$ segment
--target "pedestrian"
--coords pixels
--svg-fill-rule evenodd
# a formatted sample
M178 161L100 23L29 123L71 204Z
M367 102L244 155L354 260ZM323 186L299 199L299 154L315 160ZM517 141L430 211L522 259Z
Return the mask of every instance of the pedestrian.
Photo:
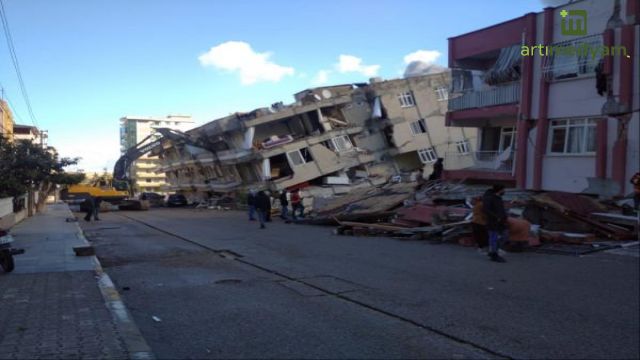
M260 223L260 228L263 229L265 228L266 216L268 211L270 207L270 200L264 191L259 191L255 197L255 208L258 215L258 219Z
M250 189L248 194L247 197L248 213L249 217L249 221L255 221L255 214L256 210L255 201L256 196L255 194L255 190L251 189Z
M287 196L287 190L285 189L281 191L279 198L281 210L281 217L286 223L290 223L291 222L288 215L288 206L289 204Z
M86 211L86 214L84 218L85 221L90 222L92 217L95 213L95 202L93 197L90 196L86 198L85 199L83 203Z
M433 167L433 171L431 175L429 177L429 181L440 180L442 176L443 172L443 158L438 158L436 162L434 163Z
M300 218L304 218L304 207L302 203L302 199L300 196L298 188L291 193L292 214L293 220L297 220L298 216L298 212Z
M268 198L268 208L266 213L266 217L265 221L267 222L271 222L272 221L271 216L273 200L272 196L270 191L265 191L265 194Z
M472 227L472 236L477 246L479 252L484 253L488 244L488 237L489 237L486 225L487 224L486 217L483 210L483 206L482 197L478 196L473 199L472 202L473 207L472 212L472 219L471 223Z
M491 260L497 262L507 262L499 254L499 250L501 246L507 239L507 215L504 206L502 195L504 195L505 189L504 185L498 184L494 184L492 188L488 189L484 194L482 198L483 208L486 219L487 227L489 234L489 252L488 254Z
M95 221L100 221L99 217L98 216L100 210L100 206L102 202L103 201L101 197L96 197L94 201L94 213L93 213Z

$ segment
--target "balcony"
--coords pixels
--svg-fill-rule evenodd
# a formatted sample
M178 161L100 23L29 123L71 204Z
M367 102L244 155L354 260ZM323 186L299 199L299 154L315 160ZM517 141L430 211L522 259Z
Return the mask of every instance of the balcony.
M454 111L471 109L488 107L492 106L510 104L519 102L520 98L520 82L513 82L503 85L498 85L486 90L472 91L468 91L463 93L459 96L449 99L448 104L448 111Z

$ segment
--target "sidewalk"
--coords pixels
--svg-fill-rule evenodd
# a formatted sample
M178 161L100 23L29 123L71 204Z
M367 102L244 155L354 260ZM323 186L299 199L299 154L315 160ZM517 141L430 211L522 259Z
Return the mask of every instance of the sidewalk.
M25 249L25 254L16 256L16 268L11 274L0 273L0 359L67 358L84 358L88 359L105 358L152 358L152 354L120 299L110 279L102 270L96 256L76 257L72 247L88 245L77 223L64 220L73 217L66 204L49 205L47 211L24 221L12 229L16 247Z

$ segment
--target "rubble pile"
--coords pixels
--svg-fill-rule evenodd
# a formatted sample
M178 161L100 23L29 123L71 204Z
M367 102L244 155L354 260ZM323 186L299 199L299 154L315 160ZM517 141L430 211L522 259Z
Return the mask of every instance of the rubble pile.
M315 202L320 206L314 208L305 223L324 225L337 225L336 234L368 236L383 235L401 239L426 240L441 242L453 242L468 246L475 245L471 230L473 199L481 197L489 186L483 185L468 185L461 182L429 181L416 191L417 183L398 183L356 190L342 196ZM559 192L539 192L508 189L503 198L508 213L509 245L513 250L550 244L557 247L564 245L592 245L597 248L602 241L638 240L638 214L613 201L600 200L588 195Z

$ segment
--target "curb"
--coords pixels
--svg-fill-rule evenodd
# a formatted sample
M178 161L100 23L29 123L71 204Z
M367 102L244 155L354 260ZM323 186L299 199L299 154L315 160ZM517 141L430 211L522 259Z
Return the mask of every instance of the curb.
M109 311L115 323L116 328L122 337L130 359L155 359L153 352L142 335L133 318L127 309L112 281L108 274L104 271L98 258L94 254L93 258L96 276L98 281L98 286L103 297L105 304ZM86 238L80 225L76 222L75 224L78 230L77 237L88 245L91 245ZM74 216L70 210L69 213Z

